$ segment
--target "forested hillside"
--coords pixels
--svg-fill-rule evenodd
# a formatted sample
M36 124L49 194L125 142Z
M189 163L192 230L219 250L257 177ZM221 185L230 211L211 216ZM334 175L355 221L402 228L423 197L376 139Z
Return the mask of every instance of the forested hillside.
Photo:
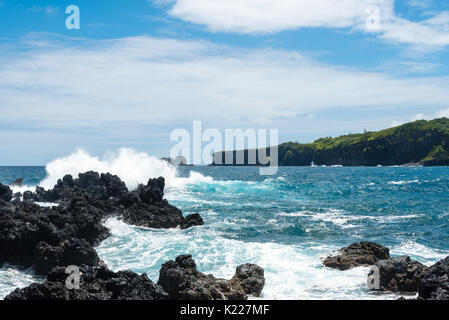
M367 132L359 134L350 134L333 138L329 137L319 139L311 143L305 144L290 142L279 145L279 166L310 166L312 162L317 165L371 166L386 165L420 164L426 166L449 165L449 119L441 118L430 121L421 120L376 132ZM220 157L224 158L224 152L216 154L214 158ZM245 150L245 165L247 157L247 150Z

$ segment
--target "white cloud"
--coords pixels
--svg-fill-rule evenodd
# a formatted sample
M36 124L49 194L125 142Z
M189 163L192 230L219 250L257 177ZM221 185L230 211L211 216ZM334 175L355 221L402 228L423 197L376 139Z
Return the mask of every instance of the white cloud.
M217 46L208 42L171 40L158 38L138 37L109 40L82 40L44 39L36 36L26 40L32 47L20 52L6 52L0 59L0 109L3 122L28 122L60 128L69 128L75 126L94 126L99 128L111 123L128 121L137 125L149 125L187 122L196 119L205 121L212 120L232 128L241 125L265 124L282 117L289 119L296 115L307 115L326 110L338 111L340 107L369 109L398 110L412 108L443 108L449 104L449 77L396 78L382 72L367 72L321 64L303 57L297 52L265 50L246 50Z
M46 6L44 9L45 13L48 14L53 14L57 13L58 9L57 7L50 6Z
M429 19L419 22L414 22L400 18L396 18L390 21L384 22L381 25L381 30L384 32L379 36L383 39L394 42L419 46L419 45L436 46L444 46L449 45L449 12L443 12Z
M444 117L449 118L449 107L448 109L442 110L438 112L437 112L435 117L437 118L441 118Z
M422 113L419 113L413 116L410 120L405 122L412 122L420 120L430 120L445 117L449 118L449 109L444 109L446 110L441 110L437 112L433 115L432 116L426 115ZM393 120L390 125L390 127L393 127L398 126L404 124L404 122Z
M432 5L433 0L407 0L406 3L408 5L411 7L415 8L424 9L430 7L431 3Z
M392 0L323 0L245 0L173 0L173 6L169 12L173 16L193 23L205 25L213 31L252 33L268 33L294 29L302 27L330 27L334 28L350 27L360 23L364 23L367 17L366 8L370 5L377 5L388 11L392 4Z
M33 12L43 12L49 15L56 14L58 11L58 7L50 6L44 6L46 7L38 6L35 5L28 9Z
M413 122L419 120L428 120L428 119L424 114L420 113L418 114L417 114L413 117L412 117L411 121Z
M275 0L157 0L157 3L165 2L171 4L169 11L170 15L188 22L203 25L213 32L229 32L255 34L260 33L270 33L307 27L349 28L367 32L377 32L380 38L390 42L413 45L438 46L445 46L449 44L449 12L442 12L429 19L417 22L407 20L397 16L394 11L395 0ZM380 26L375 30L366 27L366 23L372 12L366 10L371 6L379 7ZM416 1L410 1L409 5L417 5ZM430 4L426 1L420 5Z
M405 123L399 121L393 120L390 124L389 126L390 128L399 126Z

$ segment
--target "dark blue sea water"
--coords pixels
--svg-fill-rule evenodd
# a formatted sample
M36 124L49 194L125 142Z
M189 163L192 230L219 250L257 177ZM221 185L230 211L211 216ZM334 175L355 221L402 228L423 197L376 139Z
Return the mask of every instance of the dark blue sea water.
M326 268L321 263L321 259L334 250L361 240L375 241L391 248L392 255L406 254L423 263L430 265L449 254L449 168L393 167L358 168L336 167L282 167L274 177L260 177L258 167L181 167L176 170L161 164L160 171L167 179L166 197L186 214L198 212L205 218L205 226L184 230L155 230L129 226L115 218L105 222L113 234L97 248L100 256L114 270L127 269L146 273L156 282L161 263L182 254L192 254L200 270L221 277L231 277L237 265L247 262L257 263L266 270L266 284L262 298L283 299L391 299L394 295L372 295L365 287L367 268L358 268L343 272ZM19 177L24 177L26 186L32 187L47 178L42 185L51 185L55 180L54 175L63 169L49 165L48 177L44 167L0 167L0 182L8 183ZM0 297L18 285L23 286L34 280L32 275L5 266L0 272ZM120 174L130 187L136 184L139 171L118 169L110 161L105 167ZM144 179L158 174L158 165L153 164L153 170L143 172Z

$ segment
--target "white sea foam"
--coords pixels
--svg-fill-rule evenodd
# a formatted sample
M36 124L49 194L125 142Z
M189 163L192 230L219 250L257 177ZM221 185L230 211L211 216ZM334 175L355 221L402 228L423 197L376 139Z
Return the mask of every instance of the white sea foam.
M396 295L374 295L367 290L366 284L367 268L357 268L344 272L327 268L322 265L321 258L336 249L336 247L310 243L306 245L289 245L270 242L265 243L247 242L223 237L213 226L206 226L185 230L155 230L130 226L116 219L109 219L105 224L112 231L112 236L101 244L97 249L100 257L114 270L131 269L139 273L146 272L152 280L157 281L159 268L165 261L173 259L178 255L187 253L192 254L199 270L205 273L228 279L232 277L238 265L249 262L258 264L265 269L266 284L261 299L387 299L396 298Z
M399 185L410 184L417 183L420 181L418 180L411 180L409 181L391 181L387 183L390 185Z
M388 294L373 294L366 289L366 278L369 268L362 267L344 271L327 268L322 265L322 259L339 247L310 242L303 244L285 244L270 242L262 243L241 241L224 237L212 226L199 227L188 230L155 230L130 226L116 219L109 219L106 224L113 234L97 250L100 256L114 270L132 269L137 272L146 272L156 282L161 264L181 254L192 254L199 270L205 273L228 279L232 277L238 265L249 262L258 264L265 269L266 282L261 298L266 299L396 299L398 295ZM412 242L407 242L390 249L393 256L406 254L423 263L430 265L449 254Z
M410 256L411 258L429 266L446 257L449 255L449 251L444 251L431 248L418 243L414 241L408 241L400 244L400 245L392 247L390 251L391 255L397 256L406 255Z
M32 186L24 185L22 186L10 186L11 191L12 189L13 194L20 192L22 194L27 191L35 192L36 186Z
M51 162L46 165L47 177L39 184L47 189L53 188L57 181L65 175L70 174L75 177L80 173L91 171L96 171L100 173L110 173L119 176L125 183L130 190L134 189L141 183L147 184L148 179L163 176L165 179L168 192L172 188L178 188L190 183L197 183L200 181L211 181L213 178L206 177L196 172L192 172L189 178L178 178L176 168L167 162L162 161L143 152L138 152L128 148L122 148L115 152L108 153L102 158L90 155L86 151L79 149L67 157L59 158Z
M280 176L282 177L272 178L265 178L263 182L264 183L268 183L277 182L282 181L280 182L286 181L285 177L284 177Z
M391 215L379 216L357 215L353 215L346 212L342 210L334 209L329 209L323 212L315 212L306 210L295 212L288 213L282 212L277 214L281 216L292 217L302 217L317 221L330 222L339 227L344 229L357 227L357 222L363 222L363 220L374 220L382 223L391 222L397 222L405 220L418 218L422 216L417 214L403 215Z
M31 270L21 271L13 267L5 265L0 268L0 300L13 291L17 288L22 288L27 286L35 282L42 282L45 278L34 275Z
M34 202L41 207L55 207L60 205L58 203L46 202Z
M315 212L304 210L306 211L302 211L290 213L284 213L282 212L278 214L282 216L297 217L305 217L310 219L316 221L330 222L342 228L353 228L357 225L349 224L348 221L353 220L357 220L355 216L351 216L345 215L344 211L335 209L330 209L323 212Z

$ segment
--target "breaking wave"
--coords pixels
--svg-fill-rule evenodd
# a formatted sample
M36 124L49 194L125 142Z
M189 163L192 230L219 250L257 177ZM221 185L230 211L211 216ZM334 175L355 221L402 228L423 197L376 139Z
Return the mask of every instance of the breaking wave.
M100 173L110 173L119 176L125 183L130 190L136 189L139 184L146 184L149 179L161 176L165 177L167 189L179 187L189 183L193 183L204 180L212 180L198 173L192 172L189 178L178 178L176 167L165 161L160 160L143 152L139 152L128 148L122 148L115 152L110 152L104 155L102 158L93 156L80 148L68 156L56 159L46 165L47 177L39 184L46 189L50 189L58 182L56 181L68 173L77 178L79 173L83 173L89 171L96 171Z

